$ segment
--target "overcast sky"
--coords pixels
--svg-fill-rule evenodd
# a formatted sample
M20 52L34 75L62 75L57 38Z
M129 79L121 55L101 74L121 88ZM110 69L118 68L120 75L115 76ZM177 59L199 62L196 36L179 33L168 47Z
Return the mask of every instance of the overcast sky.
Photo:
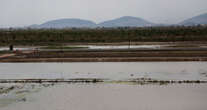
M191 18L192 17L200 14L207 13L207 0L0 0L0 27L8 27L21 26L25 26L33 24L40 24L46 21L51 20L63 18L79 18L93 21L99 23L105 20L108 20L123 16L131 16L140 17L152 22L157 23L166 23L168 24L177 23L187 18Z

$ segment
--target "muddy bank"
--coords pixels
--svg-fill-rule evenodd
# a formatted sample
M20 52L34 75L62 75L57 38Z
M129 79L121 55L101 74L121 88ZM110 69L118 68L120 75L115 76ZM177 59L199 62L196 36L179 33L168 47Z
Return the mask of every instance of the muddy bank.
M105 45L104 44L97 46L99 45L81 45L87 47L89 48L77 48L77 47L81 46L75 45L71 46L77 49L66 49L71 47L67 47L67 45L62 46L58 46L51 49L44 49L38 48L40 49L32 50L32 48L32 47L26 49L31 49L31 50L26 50L10 52L13 56L8 56L7 53L1 52L2 53L0 57L0 62L128 62L151 61L207 61L207 51L206 44L198 43L199 44L191 43L168 43L168 45L163 44L159 45L154 45L154 43L153 42L150 46L149 44L143 45L119 45L115 46L111 44Z
M145 62L158 61L162 62L171 61L182 61L180 62L185 61L207 61L207 57L186 57L188 58L184 57L149 57L151 58L147 57L139 57L137 58L30 58L24 59L26 58L12 59L0 59L0 62L11 62L15 63L16 61L16 63L21 62Z
M112 50L80 50L60 51L32 51L17 53L13 53L12 56L8 56L2 55L0 55L4 57L0 58L0 62L129 62L150 61L207 61L207 53L206 49L163 49L155 50L143 49L139 50L135 49L124 49L118 50L120 49L116 49Z
M159 80L148 78L136 78L125 80L114 80L106 79L88 78L77 78L73 79L2 79L0 80L0 84L19 83L25 84L30 83L43 84L47 83L45 84L65 83L69 83L73 84L80 83L98 83L124 83L141 85L146 84L160 84L158 85L167 84L199 84L203 83L203 84L207 83L207 81L197 80ZM15 88L10 87L12 88L8 88L8 90L11 90ZM0 92L1 94L1 90Z

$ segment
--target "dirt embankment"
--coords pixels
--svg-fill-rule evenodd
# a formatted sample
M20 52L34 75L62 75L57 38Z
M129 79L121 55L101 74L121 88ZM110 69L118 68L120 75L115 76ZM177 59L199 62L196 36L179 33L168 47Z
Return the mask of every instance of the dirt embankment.
M172 49L121 49L101 50L81 50L61 51L35 51L18 53L9 55L9 57L7 54L3 55L1 55L5 57L0 58L0 62L126 62L147 61L207 61L207 49L191 48L174 49L170 48Z

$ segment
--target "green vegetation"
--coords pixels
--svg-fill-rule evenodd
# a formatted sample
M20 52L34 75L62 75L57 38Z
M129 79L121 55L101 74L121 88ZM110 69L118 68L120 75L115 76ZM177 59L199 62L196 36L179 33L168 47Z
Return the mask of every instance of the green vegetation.
M10 51L0 51L0 55L3 54L8 54L13 52Z
M207 27L199 26L195 27L158 27L136 28L108 28L86 29L75 29L77 28L69 29L4 29L0 30L0 45L6 45L10 44L19 45L54 45L62 43L93 43L120 42L127 42L131 41L135 42L139 41L150 42L165 42L172 41L170 42L181 41L207 41Z

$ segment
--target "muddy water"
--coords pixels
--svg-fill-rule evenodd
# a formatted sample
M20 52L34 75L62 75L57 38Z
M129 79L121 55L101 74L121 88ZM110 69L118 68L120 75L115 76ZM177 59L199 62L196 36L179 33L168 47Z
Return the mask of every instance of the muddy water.
M42 88L46 88L47 87L52 86L52 84L22 84L18 83L20 84L14 83L10 83L6 84L0 84L0 109L11 105L16 103L21 102L31 101L32 99L33 98L27 99L27 96L33 93L38 93Z
M121 45L115 46L117 45L114 46L110 45L106 46L96 45L80 45L76 47L88 47L90 49L128 49L129 48L140 49L144 48L142 49L158 49L165 46L166 45Z
M207 80L207 62L129 62L115 63L111 62L111 63L107 62L103 63L104 62L101 62L97 63L0 63L0 78L3 79L19 79L30 78L28 79L37 78L42 78L51 79L62 78L66 79L75 78L97 78L115 80L122 80L134 78L151 78L161 80Z
M87 84L79 83L69 84L65 83L55 84L20 84L2 84L0 86L0 110L69 110L67 109L76 110L148 110L205 110L207 107L206 103L207 101L207 84L179 84L157 85L150 84L148 85L142 85L123 83L99 83ZM27 78L31 79L36 78L50 79L63 78L67 79L74 78L97 78L115 80L122 80L134 78L150 78L164 80L203 80L207 81L207 62L133 62L111 63L107 62L103 63L99 62L100 63L0 63L0 79L22 79Z
M27 97L27 99L33 99L32 101L20 102L4 108L2 109L7 110L15 110L13 109L20 110L69 110L67 109L74 110L205 110L207 107L206 101L207 103L207 88L206 84L200 84L192 85L194 84L182 85L169 85L165 86L145 85L142 86L138 85L102 84L94 84L90 85L78 84L79 85L73 84L64 84L45 89L40 92L36 94L33 94Z
M165 47L165 45L129 45L131 46L127 45L121 45L113 46L107 45L109 46L94 45L76 45L72 46L73 47L87 47L87 49L126 49L130 48L135 49L158 49L162 47ZM28 50L36 50L37 48L41 50L52 50L50 49L41 49L41 47L15 47L14 50L23 50L21 51ZM9 49L9 47L0 47L0 51L8 51ZM71 47L71 46L69 44L69 47ZM54 50L58 50L60 49L56 49Z

